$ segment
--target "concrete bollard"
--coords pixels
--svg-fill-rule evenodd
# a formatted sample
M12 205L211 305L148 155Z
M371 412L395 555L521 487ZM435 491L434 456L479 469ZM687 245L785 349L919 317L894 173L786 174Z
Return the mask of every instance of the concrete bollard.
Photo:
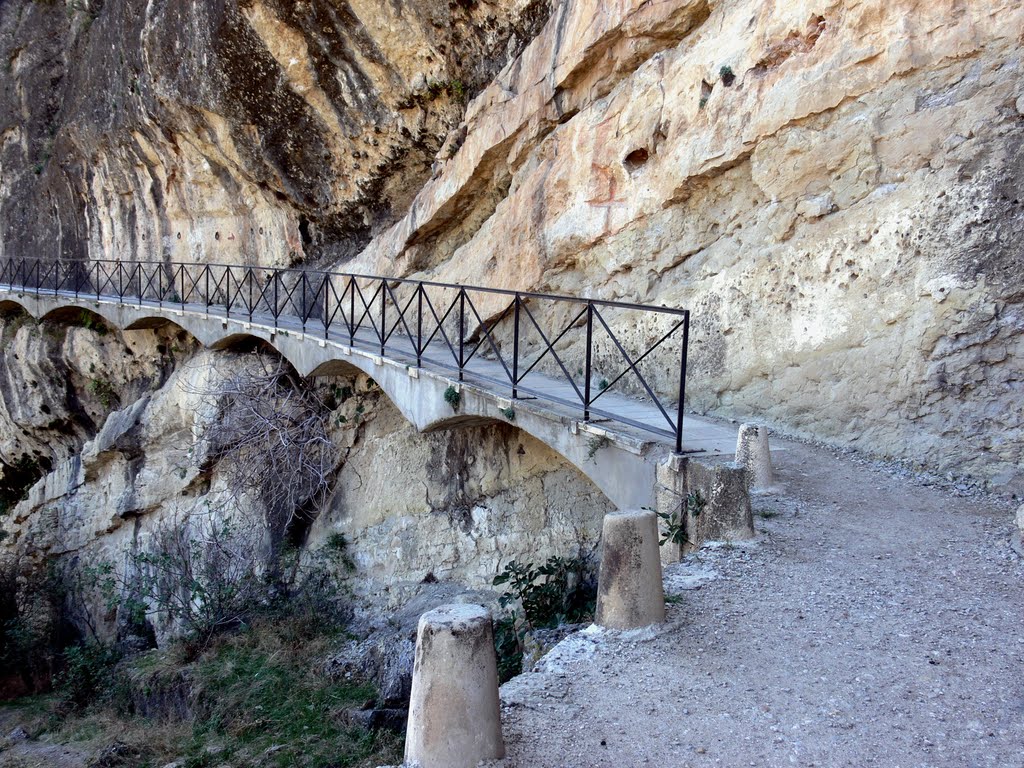
M479 605L453 604L439 607L422 615L419 621L407 728L405 760L408 765L423 768L474 768L482 761L504 758L504 746L501 727L497 669L491 616L488 610Z
M772 470L769 443L769 433L766 426L754 424L744 424L740 427L737 440L736 455L736 464L746 469L750 479L750 490L763 490L772 486L774 480Z
M632 629L665 621L665 602L658 539L657 517L652 510L616 511L606 515L603 522L602 551L599 574L596 624L613 629Z

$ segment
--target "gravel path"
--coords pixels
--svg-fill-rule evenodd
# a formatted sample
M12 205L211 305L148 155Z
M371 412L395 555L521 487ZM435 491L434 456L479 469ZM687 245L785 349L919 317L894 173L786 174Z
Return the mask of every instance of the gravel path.
M775 454L779 491L754 498L759 538L750 545L707 549L666 571L666 592L676 592L666 625L627 634L591 629L570 637L541 662L542 671L517 677L501 689L509 768L556 766L975 766L1024 767L1024 562L1009 544L1013 516L1008 505L983 499L957 497L804 444L777 441L787 449Z

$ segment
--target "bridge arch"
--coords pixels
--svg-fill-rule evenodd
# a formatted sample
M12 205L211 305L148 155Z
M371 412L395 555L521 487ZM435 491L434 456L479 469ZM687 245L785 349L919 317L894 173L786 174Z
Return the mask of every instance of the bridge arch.
M28 308L24 305L14 300L8 299L0 300L0 317L22 314L32 316Z
M92 325L98 322L105 326L122 330L118 320L117 314L102 306L88 307L77 305L57 306L45 312L37 318L41 322L52 322L65 323L69 325Z

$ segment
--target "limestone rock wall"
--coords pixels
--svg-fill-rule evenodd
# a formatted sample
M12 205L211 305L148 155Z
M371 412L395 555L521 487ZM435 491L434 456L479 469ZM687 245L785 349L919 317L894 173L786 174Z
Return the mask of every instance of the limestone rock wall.
M467 109L464 141L414 200L407 216L369 243L352 265L356 269L691 307L695 315L689 406L699 411L764 420L781 430L917 462L1012 493L1024 490L1024 379L1023 205L1024 87L1021 82L1024 11L1017 2L873 1L600 3L573 0L560 4L540 34Z
M338 490L330 506L315 522L309 535L312 549L334 532L342 532L350 543L359 578L352 584L357 591L371 591L399 605L421 580L455 581L471 587L488 588L492 579L513 559L540 564L550 557L593 553L597 546L604 514L614 508L606 497L569 462L526 433L504 423L459 428L424 434L417 433L377 389L348 407L349 422L362 415L358 431L348 430L351 442L338 478ZM366 392L361 382L354 389Z
M300 543L306 558L320 567L340 568L340 562L319 557L337 533L344 535L354 568L344 574L353 597L370 612L405 601L424 579L485 588L511 559L541 563L549 556L588 553L595 549L603 516L612 506L586 477L545 446L508 424L478 425L424 435L417 433L372 381L363 375L322 379L315 386L330 409L330 437L340 450L330 503L318 513ZM0 515L0 562L11 556L25 575L56 565L65 572L79 575L107 563L120 574L131 573L131 553L151 552L156 536L185 520L226 524L239 535L252 536L260 552L265 551L262 505L232 486L232 474L211 451L206 435L217 419L222 383L255 362L250 352L200 350L169 365L161 384L132 399L130 378L121 388L124 405L97 416L94 429L66 436L67 450L44 453L53 469L29 490L25 499ZM95 584L75 591L76 621L87 622L107 638L118 630L118 617ZM25 338L17 348L47 349L56 333L48 320L38 326L23 323L14 333ZM161 344L168 331L129 331L123 335L138 349ZM52 403L61 386L59 376L40 377L42 383L28 397ZM26 371L61 363L59 348L36 353L37 364ZM126 342L112 330L99 338L119 350ZM32 411L28 403L13 399L10 412ZM161 640L176 628L162 623L154 628ZM71 327L62 331L70 337L95 331Z
M458 122L467 99L531 38L550 12L547 1L371 3L359 0L242 0L187 2L172 0L8 0L0 10L0 255L258 263L276 265L351 254L407 207L411 195L429 175L431 163L446 133Z
M18 465L34 464L44 471L75 457L103 425L110 413L161 387L179 359L192 353L196 343L186 334L165 330L135 332L123 335L107 328L99 317L88 313L73 313L62 321L37 323L21 311L0 309L0 476Z

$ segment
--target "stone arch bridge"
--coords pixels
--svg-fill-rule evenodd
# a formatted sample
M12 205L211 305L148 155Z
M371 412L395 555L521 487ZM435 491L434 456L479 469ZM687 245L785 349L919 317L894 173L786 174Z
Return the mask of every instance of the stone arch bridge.
M748 538L753 532L746 473L723 460L735 451L736 429L683 414L689 320L688 311L588 299L339 273L267 269L247 266L93 261L0 261L0 309L23 311L39 321L89 311L124 332L174 323L209 348L226 348L249 338L269 344L304 377L362 372L373 378L407 420L421 431L509 420L569 460L620 509L650 507L682 516L691 546L707 538ZM685 497L698 489L708 504L696 515L686 513ZM634 338L639 327L657 341L637 350ZM665 382L678 393L676 402L664 402Z

